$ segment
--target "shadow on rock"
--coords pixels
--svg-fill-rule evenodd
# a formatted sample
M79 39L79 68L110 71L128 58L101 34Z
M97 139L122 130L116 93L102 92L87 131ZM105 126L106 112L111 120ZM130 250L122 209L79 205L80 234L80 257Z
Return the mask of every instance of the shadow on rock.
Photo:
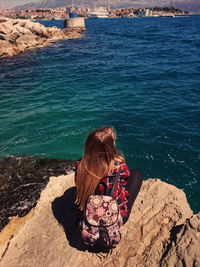
M53 213L58 222L63 228L65 232L69 245L79 250L84 251L86 250L86 247L83 242L81 236L78 225L80 214L78 210L76 203L75 205L76 195L76 187L72 187L67 190L66 190L62 196L55 199L52 203L52 207Z
M52 203L52 209L54 216L57 220L60 225L62 225L63 228L70 246L76 248L77 250L84 251L88 250L86 251L93 253L107 253L110 251L107 249L102 247L97 246L92 248L85 245L83 242L79 228L79 225L80 213L75 203L76 197L76 188L74 187L70 187L72 188L67 189L62 196L55 199Z

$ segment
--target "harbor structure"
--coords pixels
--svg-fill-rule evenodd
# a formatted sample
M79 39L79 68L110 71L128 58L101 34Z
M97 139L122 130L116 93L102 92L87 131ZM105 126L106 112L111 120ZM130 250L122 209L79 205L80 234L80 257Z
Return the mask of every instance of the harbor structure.
M64 20L64 27L67 28L81 28L85 29L85 21L83 17L70 17Z

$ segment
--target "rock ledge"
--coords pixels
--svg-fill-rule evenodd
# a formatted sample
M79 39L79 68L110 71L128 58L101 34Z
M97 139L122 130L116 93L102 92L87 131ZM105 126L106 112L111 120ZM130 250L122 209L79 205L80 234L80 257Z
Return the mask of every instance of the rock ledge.
M17 219L10 222L3 230L0 235L0 266L12 267L15 266L46 266L50 267L87 266L89 261L91 266L102 266L106 267L121 266L137 266L141 267L158 266L200 266L200 214L193 215L183 191L158 179L150 179L144 182L134 205L132 212L128 221L123 227L122 232L122 239L119 245L114 249L112 254L101 261L97 255L86 250L80 240L75 222L74 203L75 196L74 179L74 173L57 177L51 177L49 182L46 187L42 192L36 207L25 217L20 227L12 228L11 226L16 223Z
M81 38L81 32L85 30L84 28L68 29L59 29L56 27L46 27L38 23L29 21L31 20L17 19L11 19L3 17L0 17L0 57L3 57L16 55L26 50L36 48L42 47L48 45L50 41L54 40L72 38Z

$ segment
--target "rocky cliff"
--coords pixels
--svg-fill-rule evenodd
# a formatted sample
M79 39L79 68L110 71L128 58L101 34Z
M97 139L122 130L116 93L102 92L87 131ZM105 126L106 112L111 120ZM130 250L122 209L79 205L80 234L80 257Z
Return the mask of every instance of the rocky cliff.
M41 191L43 190L49 181L49 177L54 176L66 175L70 171L74 168L74 162L70 160L56 159L41 158L34 156L20 156L16 157L12 156L9 156L4 158L0 158L0 225L0 231L5 227L9 220L9 217L17 216L21 217L27 215L30 210L35 206L40 196Z
M29 20L15 19L11 19L0 17L0 57L11 56L16 55L26 50L45 46L52 40L72 38L77 38L82 37L80 33L84 30L83 28L73 29L65 29L61 30L56 27L46 27L40 24L41 23L32 22Z
M171 266L191 266L195 267L200 266L200 215L193 215L193 214L187 202L184 192L171 185L165 183L157 179L150 179L144 182L135 203L130 217L127 223L123 226L122 233L122 239L120 243L113 251L112 255L105 257L105 254L88 252L82 243L79 234L77 226L77 212L74 205L75 195L75 189L73 180L74 173L57 177L51 177L49 182L43 191L37 204L25 217L21 218L13 217L10 222L2 231L0 235L0 266L5 267L24 266L28 267L45 266L51 267L84 266L104 266L108 267L117 266Z

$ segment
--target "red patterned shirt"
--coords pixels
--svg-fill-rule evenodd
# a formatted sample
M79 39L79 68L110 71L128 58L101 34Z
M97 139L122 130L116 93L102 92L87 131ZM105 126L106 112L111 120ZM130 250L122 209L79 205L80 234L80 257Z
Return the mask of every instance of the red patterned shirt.
M128 199L127 198L129 195L128 191L125 188L125 184L126 186L128 178L130 175L130 171L127 165L123 162L114 161L114 169L112 173L108 176L109 175L103 175L105 176L101 179L100 183L95 191L98 191L98 194L105 194L105 190L103 185L101 184L102 182L106 184L108 188L111 191L117 172L121 169L120 176L119 176L117 185L116 185L113 197L117 200L120 211L122 217L127 217L128 213L127 206ZM78 167L79 163L80 162L77 162L76 167Z
M128 177L130 176L130 172L128 166L123 162L119 162L115 161L114 165L114 169L112 173L108 176L109 175L105 175L101 180L100 183L104 182L110 190L111 191L117 172L121 169L120 175L114 192L113 197L117 200L120 211L122 217L126 217L128 215L127 206L128 199L127 198L129 195L128 191L125 189L125 185L127 184ZM104 190L104 186L101 184L99 184L98 188L101 194L105 194Z

